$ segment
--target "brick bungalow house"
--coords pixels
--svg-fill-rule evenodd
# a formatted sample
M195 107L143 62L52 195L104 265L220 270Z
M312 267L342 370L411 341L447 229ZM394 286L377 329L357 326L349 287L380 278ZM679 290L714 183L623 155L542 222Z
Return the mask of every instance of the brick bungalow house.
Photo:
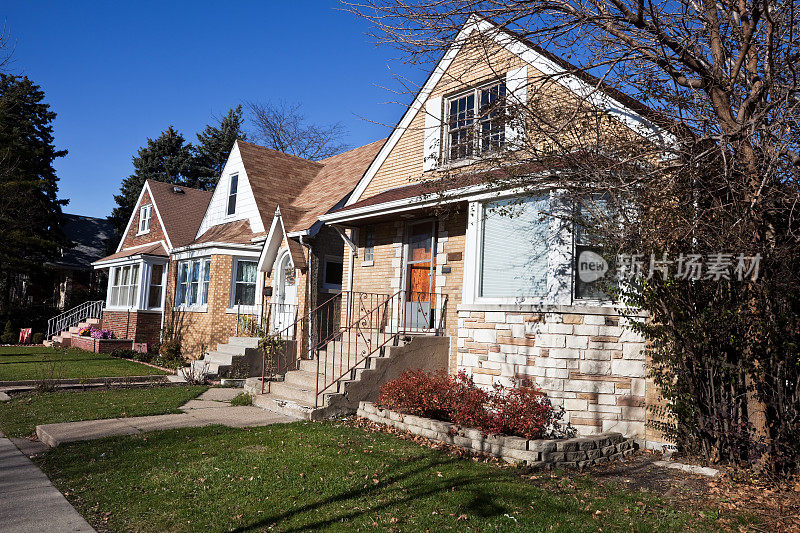
M400 294L407 311L397 314L405 329L425 333L440 327L449 339L449 371L468 371L480 385L528 381L537 384L557 405L564 405L568 419L581 435L616 430L645 442L659 439L646 429L646 400L658 397L646 377L642 339L625 328L625 319L611 303L597 299L575 280L576 237L573 228L553 217L540 217L538 213L562 208L557 190L514 191L491 188L474 170L485 150L514 150L521 126L512 122L497 126L464 118L480 116L480 102L505 93L505 101L524 103L531 98L543 98L527 80L557 72L550 89L552 98L576 98L576 94L595 94L591 102L606 111L617 125L639 134L661 134L657 126L647 118L651 110L595 80L568 74L568 63L481 18L473 16L438 64L342 208L320 217L322 221L343 231L349 244L345 246L344 285L352 290ZM433 193L429 182L453 170L467 178L449 180L446 190ZM494 212L512 197L521 206L521 215L509 219Z
M309 304L341 289L342 255L341 239L332 228L323 228L317 217L334 207L356 185L382 143L373 143L318 162L311 161L239 140L234 145L193 241L172 249L170 259L173 266L167 285L167 303L164 323L181 337L185 356L198 358L234 337L252 335L252 325L260 324L269 330L284 328L305 312Z
M193 241L211 198L212 193L150 180L146 180L125 231L115 253L91 263L95 269L109 269L108 289L102 319L102 326L112 330L118 338L127 338L139 343L153 343L159 341L163 322L165 305L168 305L165 287L173 267L170 263L170 253L176 248L184 246Z

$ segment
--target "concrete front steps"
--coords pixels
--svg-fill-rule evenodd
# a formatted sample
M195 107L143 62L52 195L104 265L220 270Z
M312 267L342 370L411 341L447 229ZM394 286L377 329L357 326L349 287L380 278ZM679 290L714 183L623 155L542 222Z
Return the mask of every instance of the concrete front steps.
M316 420L355 413L360 401L376 401L381 384L397 377L407 369L420 368L429 371L448 368L449 338L429 336L404 336L397 346L387 346L377 351L352 369L353 364L363 357L365 343L360 344L337 341L336 347L333 342L320 354L319 367L317 360L301 360L297 369L286 372L283 379L264 383L264 395L260 377L246 379L245 390L254 396L253 404L268 410L312 420ZM318 378L321 384L334 382L315 402ZM334 348L336 352L336 364L330 362ZM350 365L346 360L348 343L350 348Z
M81 322L76 326L71 327L67 330L63 331L58 335L53 336L51 340L46 340L42 343L48 347L56 346L61 347L69 347L71 344L71 340L72 336L78 336L80 329L90 326L99 326L102 320L98 318L89 318L82 322Z
M215 350L206 354L203 359L192 361L191 366L180 371L185 377L187 373L194 376L204 374L208 377L228 377L233 367L246 359L258 358L260 360L261 355L257 348L259 339L252 337L231 337L226 344L219 344Z

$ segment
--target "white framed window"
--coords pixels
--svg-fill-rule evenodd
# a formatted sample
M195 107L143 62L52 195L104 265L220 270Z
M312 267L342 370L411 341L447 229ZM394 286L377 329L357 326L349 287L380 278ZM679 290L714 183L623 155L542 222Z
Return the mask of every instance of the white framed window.
M254 306L255 302L257 273L257 261L252 260L236 259L234 263L231 296L231 307L238 306Z
M178 263L177 272L175 303L175 307L188 308L205 308L208 302L208 289L210 277L210 259L204 258L188 260Z
M238 188L238 174L233 174L230 178L227 206L226 211L226 215L231 215L235 214L236 208L236 203Z
M137 306L137 301L139 282L139 264L114 267L114 271L111 277L110 286L109 307L129 308Z
M363 262L369 264L373 263L374 259L375 228L373 225L367 225L364 230L364 249Z
M150 269L149 282L147 296L147 309L160 309L162 306L163 289L165 277L165 265L161 264L151 264Z
M138 233L141 234L148 233L150 230L151 224L152 204L141 206L139 216L139 224Z
M327 290L341 290L343 275L343 261L339 258L333 258L325 257L323 261L322 282L322 287Z
M502 79L447 99L446 117L447 139L447 155L449 161L459 161L501 149L505 146L505 115L506 85Z
M548 293L549 247L549 195L537 196L494 201L483 203L482 210L477 296L481 298L529 300L544 299Z

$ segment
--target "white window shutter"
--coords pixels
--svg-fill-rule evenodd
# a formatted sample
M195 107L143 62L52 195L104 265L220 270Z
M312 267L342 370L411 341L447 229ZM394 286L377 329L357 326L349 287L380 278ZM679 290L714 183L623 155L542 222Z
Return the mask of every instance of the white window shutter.
M438 165L441 151L442 123L442 96L428 98L426 102L425 107L424 138L424 146L423 171L432 170Z
M527 65L508 71L506 75L506 84L507 104L509 111L512 115L505 128L505 136L506 144L509 149L516 150L523 148L525 144L525 108L527 101L528 75L528 67Z

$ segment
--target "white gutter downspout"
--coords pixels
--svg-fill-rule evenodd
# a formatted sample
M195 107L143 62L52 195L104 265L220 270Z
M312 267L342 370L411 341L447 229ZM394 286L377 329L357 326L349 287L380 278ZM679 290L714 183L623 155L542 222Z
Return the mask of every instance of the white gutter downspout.
M164 277L165 275L164 281L162 301L162 306L161 319L160 332L159 337L161 342L163 342L163 335L164 327L165 315L167 308L166 304L167 302L167 290L169 279L170 261L168 255L168 259L165 268Z

